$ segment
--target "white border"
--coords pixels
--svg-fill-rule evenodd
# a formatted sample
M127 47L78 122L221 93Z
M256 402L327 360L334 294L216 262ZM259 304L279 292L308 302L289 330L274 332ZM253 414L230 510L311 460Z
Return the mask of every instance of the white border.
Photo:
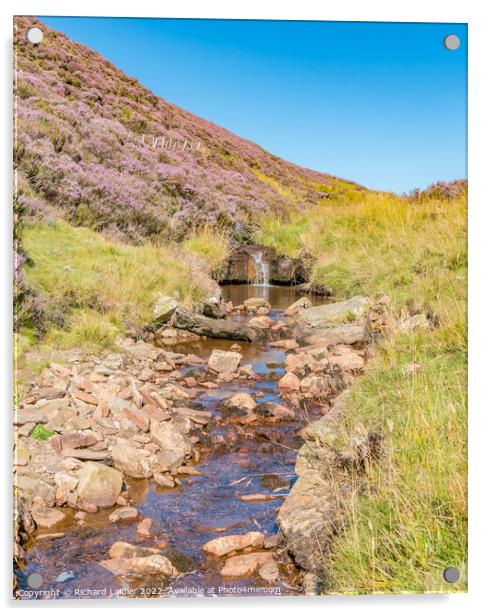
M175 3L139 0L134 4L101 0L85 0L67 5L66 0L6 0L0 7L1 17L2 71L2 154L0 185L3 190L3 217L1 251L3 341L11 340L11 144L11 62L12 14L126 16L344 20L349 21L469 22L469 100L470 286L469 318L470 326L470 384L469 389L470 411L470 524L469 593L465 595L437 596L397 596L211 600L179 600L98 602L26 602L14 604L11 600L11 571L10 567L11 515L7 505L11 488L10 465L11 345L4 342L1 348L0 383L3 401L1 434L3 438L2 459L2 538L6 539L2 553L1 601L7 609L76 609L90 608L96 612L119 609L193 610L204 614L216 610L231 610L236 613L267 609L288 612L298 608L315 613L336 610L346 614L353 611L364 616L388 613L440 613L444 615L464 613L475 614L488 603L483 595L485 581L487 500L486 495L486 448L488 407L483 396L486 365L484 349L488 348L486 320L488 309L484 299L488 300L484 264L488 263L486 238L488 210L485 145L487 141L486 118L488 108L486 66L482 59L487 57L486 41L488 37L483 3L473 1L442 1L408 0L404 3L373 0L343 0L334 3L305 0L296 1L280 0L231 2L222 0L181 0Z

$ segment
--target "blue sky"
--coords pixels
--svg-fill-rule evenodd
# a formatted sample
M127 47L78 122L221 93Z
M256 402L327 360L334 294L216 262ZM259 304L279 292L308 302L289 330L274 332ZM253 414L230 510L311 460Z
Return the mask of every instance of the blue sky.
M401 192L424 187L435 181L466 177L467 27L461 24L425 24L191 20L49 17L40 17L44 22L99 52L130 76L135 77L161 97L259 144L273 153L301 165L354 180L372 188ZM447 51L443 45L444 36L453 33L461 37L461 48L456 51Z

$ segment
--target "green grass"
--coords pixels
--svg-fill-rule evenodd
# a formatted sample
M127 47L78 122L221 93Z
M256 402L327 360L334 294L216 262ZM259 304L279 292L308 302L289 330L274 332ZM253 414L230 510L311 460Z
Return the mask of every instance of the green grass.
M221 244L211 245L211 233L204 231L204 239L210 245L206 248L201 236L195 234L188 240L183 252L177 245L157 246L149 244L133 246L106 239L100 234L86 228L75 227L61 221L52 224L40 224L26 225L22 237L23 244L33 264L23 267L28 286L37 292L41 302L42 311L48 320L47 329L39 342L34 325L23 327L17 339L17 348L20 355L36 344L39 351L46 351L79 348L95 351L112 345L117 335L143 327L151 321L153 303L160 293L172 295L182 303L190 307L202 298L198 272L194 270L195 260L204 271L217 267L225 257L224 240L220 238ZM188 258L188 252L193 252L193 260Z
M385 294L390 297L389 310L396 318L418 310L427 310L438 318L439 328L412 335L394 334L380 344L363 377L353 386L351 400L344 413L346 432L351 433L360 427L381 432L384 436L385 454L381 462L371 468L363 490L348 504L344 530L335 541L327 581L328 591L349 593L450 591L466 589L467 537L467 369L466 302L467 285L466 198L460 197L452 200L426 199L420 202L383 194L365 194L362 200L315 210L309 224L300 216L283 221L270 217L263 219L256 235L261 241L292 257L303 252L311 256L313 280L333 288L338 300L362 293L373 298ZM454 586L443 582L442 571L449 566L460 567L462 579ZM411 364L420 364L417 373L410 370Z
M47 441L49 438L55 434L52 430L50 430L41 424L37 424L34 428L31 434L31 437L37 440L43 441Z
M209 225L205 225L197 231L193 232L182 244L183 251L196 255L204 261L212 274L218 276L222 268L230 253L230 242L228 234L223 230L215 229Z

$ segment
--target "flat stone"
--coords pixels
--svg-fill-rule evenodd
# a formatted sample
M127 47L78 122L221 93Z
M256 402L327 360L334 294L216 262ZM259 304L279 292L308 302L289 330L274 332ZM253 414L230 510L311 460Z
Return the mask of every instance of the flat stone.
M256 552L254 553L246 554L234 556L228 559L221 571L221 575L231 577L248 576L254 573L266 563L273 560L272 554L269 552Z
M214 556L220 557L235 551L240 551L249 547L259 549L263 547L264 539L265 537L263 532L249 532L243 535L230 535L222 537L219 537L208 542L202 547L203 551Z
M130 558L140 558L157 554L162 554L160 549L138 546L122 541L116 541L111 547L108 554L111 559Z
M57 509L45 507L37 506L32 509L31 514L38 527L50 528L62 522L66 517L66 515Z
M370 304L368 298L363 296L356 296L343 302L333 303L317 306L302 310L295 317L298 322L313 328L320 328L332 323L341 323L356 319L366 313Z
M68 431L63 433L61 440L62 449L70 449L85 448L93 445L97 443L97 439L94 433L88 433L72 431Z
M174 407L172 411L174 415L178 415L189 418L195 423L203 426L207 424L210 420L212 416L210 412L184 407Z
M275 323L272 319L267 316L257 316L250 319L248 323L249 327L254 327L260 329L268 329Z
M242 501L245 502L264 502L283 498L287 495L275 494L266 494L256 493L258 494L241 495L237 498Z
M73 397L86 403L87 404L97 406L99 401L96 397L84 391L81 391L77 390L79 391L74 391L72 394Z
M139 519L139 514L137 510L133 507L128 506L126 507L121 507L113 511L109 516L109 520L115 523L121 521L131 521Z
M146 412L142 409L137 408L133 407L127 408L127 407L122 409L122 413L140 429L141 431L145 432L149 431L150 419Z
M48 418L43 411L30 407L32 408L18 409L14 412L14 425L23 425L28 423L39 424L44 424L48 422Z
M178 571L167 558L160 554L153 555L140 558L124 558L101 561L101 565L111 571L114 575L124 577L131 577L138 578L148 576L161 576L169 578L173 578L180 574Z
M70 457L82 460L89 460L98 461L105 460L110 457L109 452L102 452L94 451L87 449L77 449L67 448L63 449L61 453L63 457Z
M217 349L214 349L208 361L208 367L219 373L232 373L236 371L242 358L242 355L236 352L225 351Z

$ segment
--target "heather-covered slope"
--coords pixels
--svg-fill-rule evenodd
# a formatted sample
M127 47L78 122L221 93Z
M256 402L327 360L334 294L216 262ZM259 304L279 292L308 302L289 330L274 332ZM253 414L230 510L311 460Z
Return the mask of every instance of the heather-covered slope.
M188 227L208 222L239 230L261 213L281 212L344 197L353 198L365 190L358 185L296 166L268 153L260 147L157 97L134 79L127 76L98 54L30 17L17 17L15 21L15 156L22 202L27 213L41 218L51 206L70 222L106 231L134 242L151 235L180 239ZM45 35L42 44L34 47L25 41L26 28L40 24Z

